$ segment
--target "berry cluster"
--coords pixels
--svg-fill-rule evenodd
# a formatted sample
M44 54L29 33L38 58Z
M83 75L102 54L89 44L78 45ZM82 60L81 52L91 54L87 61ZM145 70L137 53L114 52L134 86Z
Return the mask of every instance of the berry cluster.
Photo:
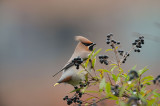
M124 58L122 62L123 63L125 63L127 59L127 56L128 58L130 54L129 54L127 51L123 57L124 57Z
M160 75L158 75L153 81L154 84L158 83L156 82L160 83Z
M112 86L111 89L112 94L116 96L119 96L119 88L118 90L119 86L120 85L114 85L116 86Z
M136 72L138 71L132 70L128 73L129 78L130 76L129 81L130 81L139 77L138 73Z
M119 50L118 51L119 55L123 56L124 52L125 51Z
M76 69L79 69L79 66L82 62L83 64L83 59L78 56L78 57L73 59L72 62L72 64L73 62L76 67Z
M83 93L81 92L80 91L80 87L79 89L76 85L74 88L75 88L76 92L74 96L70 98L67 96L64 97L63 100L66 100L68 105L71 105L73 103L78 103L80 105L78 106L82 106L81 105L83 102L79 99L82 97Z
M99 57L99 60L101 64L105 63L103 64L108 65L108 61L107 60L109 57L106 55L102 56L101 54Z
M140 37L139 38L139 39L135 40L135 42L131 44L136 47L134 50L136 52L140 52L141 47L142 49L142 44L144 44L144 37L142 36Z
M109 44L111 43L110 47L111 46L113 49L114 47L113 43L114 44L120 45L119 44L121 43L118 41L116 41L112 39L113 35L112 33L111 33L107 35L107 38L106 43Z

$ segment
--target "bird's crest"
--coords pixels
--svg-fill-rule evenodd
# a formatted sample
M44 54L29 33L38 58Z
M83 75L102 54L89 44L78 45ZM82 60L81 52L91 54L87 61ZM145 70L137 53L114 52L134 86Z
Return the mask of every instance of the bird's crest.
M75 36L75 40L78 41L83 42L81 43L92 44L92 42L86 38L82 36Z

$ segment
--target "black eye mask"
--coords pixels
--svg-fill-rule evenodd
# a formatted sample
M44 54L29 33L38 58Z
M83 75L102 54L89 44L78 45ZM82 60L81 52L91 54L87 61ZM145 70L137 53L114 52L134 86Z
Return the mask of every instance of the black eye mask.
M94 43L82 43L83 45L88 46L92 45Z

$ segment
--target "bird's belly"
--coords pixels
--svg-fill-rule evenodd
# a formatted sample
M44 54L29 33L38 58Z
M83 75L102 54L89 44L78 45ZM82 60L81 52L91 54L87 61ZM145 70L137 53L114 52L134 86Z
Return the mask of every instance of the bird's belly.
M80 82L85 80L85 75L88 73L85 71L79 70L81 71L76 72L74 75L73 74L71 79L68 83L74 86L79 85Z

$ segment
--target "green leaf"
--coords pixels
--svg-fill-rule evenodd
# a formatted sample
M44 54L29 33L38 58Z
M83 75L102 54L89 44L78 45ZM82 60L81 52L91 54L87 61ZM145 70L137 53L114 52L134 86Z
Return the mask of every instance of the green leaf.
M145 84L150 85L151 84L150 80L151 81L155 78L152 76L147 76L143 78L142 78L141 82L142 80L142 84Z
M94 69L95 65L96 59L95 57L92 61L92 66Z
M93 58L102 50L102 49L99 49L94 53Z
M110 71L113 72L113 70L118 66L113 66L115 67L112 67Z
M155 91L153 91L153 93L156 97L160 98L160 93L158 93Z
M135 70L137 66L136 64L133 68L132 66L132 70Z
M117 80L117 76L114 74L112 74L112 77L116 83Z
M86 103L85 106L88 106L89 104L90 103Z
M108 49L104 52L112 51L114 49Z
M108 81L106 84L106 88L105 91L108 96L111 94L111 85Z
M86 89L85 93L99 93L99 91L87 90Z
M146 80L150 81L148 80L153 80L154 78L154 77L150 75L150 76L143 77L142 80L142 81Z
M85 79L87 83L88 81L88 72L85 76Z
M95 70L98 71L109 72L108 70L104 69L97 69L99 70Z
M96 97L91 97L89 98L88 98L84 101L88 101Z
M145 67L137 72L139 73L137 74L141 75L147 71L148 70L147 67Z
M104 87L106 86L105 78L103 78L100 83L99 85L99 89L101 93L102 92Z
M121 97L123 94L127 86L126 82L125 85L124 83L120 90L119 96Z
M85 68L87 68L88 64L90 59L88 58L85 63Z
M91 58L91 57L96 49L96 47L88 57L90 60Z
M77 73L80 74L84 71L86 70L82 70Z

